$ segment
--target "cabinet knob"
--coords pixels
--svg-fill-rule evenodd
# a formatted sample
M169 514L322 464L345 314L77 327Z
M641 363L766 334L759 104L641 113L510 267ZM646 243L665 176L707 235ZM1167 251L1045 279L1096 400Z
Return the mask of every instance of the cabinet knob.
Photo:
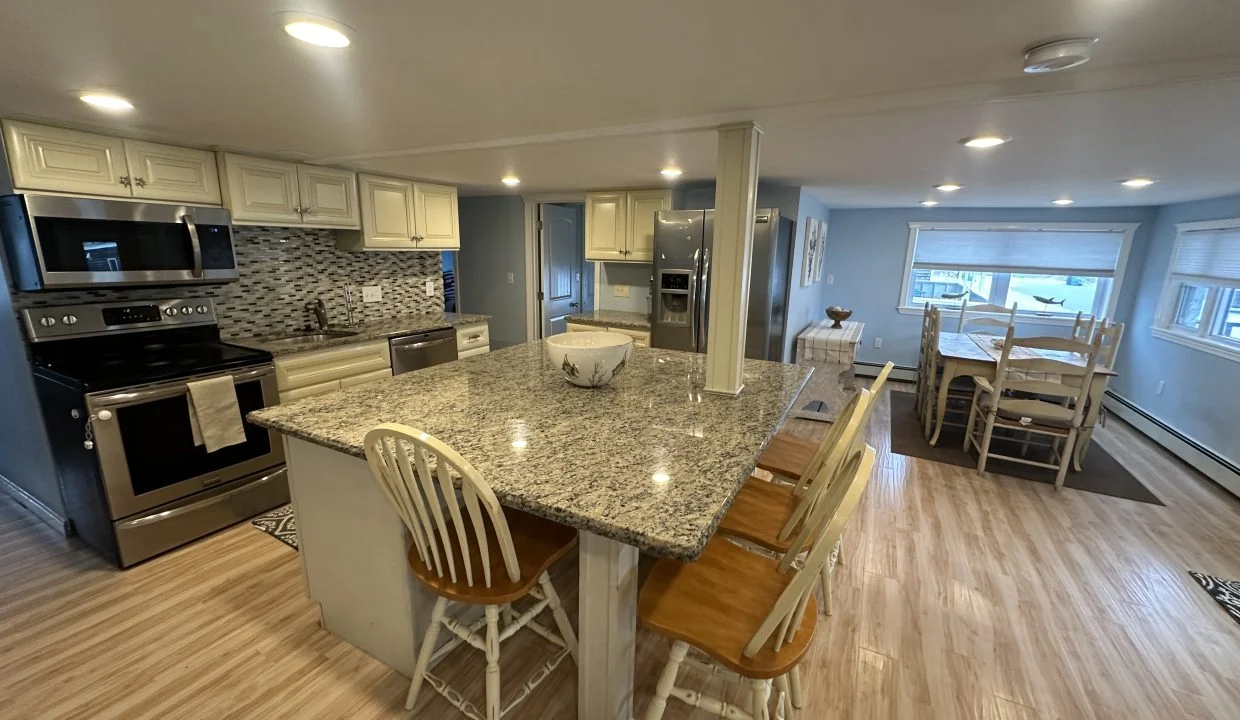
M119 178L119 183L126 187L131 187L131 181L130 177L126 175Z
M302 214L303 210L302 206L298 205L293 208L294 213Z
M308 206L306 207L301 208L301 213L304 215L310 215L312 214L311 210Z
M134 184L140 187L145 187L146 183L145 179L140 177L136 177L132 179Z

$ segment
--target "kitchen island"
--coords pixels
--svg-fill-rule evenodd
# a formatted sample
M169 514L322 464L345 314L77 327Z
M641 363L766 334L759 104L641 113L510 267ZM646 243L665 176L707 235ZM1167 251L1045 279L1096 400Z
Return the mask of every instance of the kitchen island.
M402 672L411 673L432 602L406 570L407 532L372 478L364 459L363 438L370 429L383 422L402 423L437 437L467 458L490 484L502 504L572 526L580 530L579 718L631 718L638 552L689 561L697 558L813 370L802 366L745 360L745 390L735 397L702 393L705 356L684 352L635 348L625 369L608 388L588 389L570 385L546 356L541 342L533 342L321 396L268 408L249 415L251 422L283 433L308 593L319 604L324 627Z

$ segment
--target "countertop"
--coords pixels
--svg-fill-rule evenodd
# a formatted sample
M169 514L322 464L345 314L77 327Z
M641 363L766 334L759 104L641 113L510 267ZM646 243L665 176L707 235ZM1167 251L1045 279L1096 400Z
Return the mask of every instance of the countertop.
M624 371L607 388L591 389L569 385L538 340L325 395L262 409L247 416L254 423L355 457L364 457L363 437L371 428L386 421L405 424L439 438L471 461L504 504L638 547L651 554L685 560L697 558L813 371L803 366L746 359L744 366L745 389L736 397L702 393L705 355L670 350L634 348Z
M604 326L621 327L629 329L650 331L651 325L650 316L644 313L613 310L596 310L591 313L575 314L566 316L567 322Z
M287 345L270 343L272 337L223 338L223 342L247 348L269 352L274 356L313 351L388 338L401 335L449 327L458 327L487 321L490 317L485 315L440 312L436 313L412 315L365 322L358 326L350 328L331 326L330 330L346 330L357 334L328 338L312 344Z

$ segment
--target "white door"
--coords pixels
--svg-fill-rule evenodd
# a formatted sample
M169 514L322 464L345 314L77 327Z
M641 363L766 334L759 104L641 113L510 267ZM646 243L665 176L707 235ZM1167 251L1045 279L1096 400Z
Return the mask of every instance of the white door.
M363 247L370 249L416 249L412 237L414 233L414 187L411 181L366 175L358 175L361 192L362 228Z
M542 230L540 237L542 270L543 338L567 332L567 316L581 312L580 292L583 243L579 206L570 206L546 203L539 205Z
M215 157L212 152L188 148L125 139L124 145L127 162L133 184L132 191L134 197L158 200L217 205L221 204L221 195Z
M417 244L418 249L460 249L458 220L457 191L456 187L419 183L414 185L415 199L415 233L418 237Z
M297 169L303 218L307 225L356 229L360 227L360 213L358 207L357 175L352 171L298 164Z
M234 222L253 224L271 223L281 225L300 225L302 221L297 173L297 166L292 163L225 153L223 159L227 198Z
M638 190L627 192L627 228L626 259L630 261L652 262L654 241L655 215L658 211L671 209L671 191L663 190Z
M607 261L626 260L626 194L623 192L589 193L586 200L585 223L586 245L585 254L586 260L599 261Z
M131 197L131 177L127 168L123 140L112 137L20 122L3 121L4 135L9 155L13 184L16 189L41 190L123 197Z

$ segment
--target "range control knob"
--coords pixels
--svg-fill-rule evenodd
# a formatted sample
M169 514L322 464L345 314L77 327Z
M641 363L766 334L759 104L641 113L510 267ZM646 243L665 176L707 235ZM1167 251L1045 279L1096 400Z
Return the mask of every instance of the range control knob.
M183 306L180 310L181 314L188 316L193 312L193 308L189 306Z
M40 318L39 322L41 326L50 328L56 325L57 319L53 316L49 315L45 315Z
M198 305L196 308L196 312L199 314L206 314L208 310L207 305Z
M178 313L174 307L167 307L164 311L164 315L171 317L176 315Z
M64 324L70 326L74 325L78 322L78 318L74 315L70 314L66 314L60 319Z

